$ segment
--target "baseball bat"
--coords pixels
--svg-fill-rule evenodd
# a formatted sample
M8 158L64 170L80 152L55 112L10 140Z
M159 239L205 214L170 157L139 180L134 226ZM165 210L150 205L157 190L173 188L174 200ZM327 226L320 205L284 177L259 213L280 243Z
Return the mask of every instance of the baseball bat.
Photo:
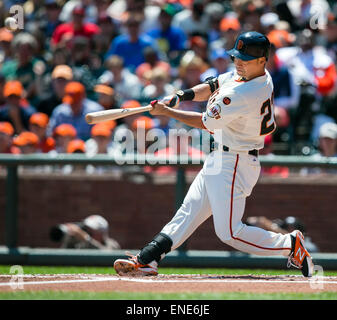
M152 106L150 104L142 107L132 108L115 109L93 112L86 114L85 118L87 123L90 124L94 124L110 120L114 120L125 117L131 115L140 113L152 110Z

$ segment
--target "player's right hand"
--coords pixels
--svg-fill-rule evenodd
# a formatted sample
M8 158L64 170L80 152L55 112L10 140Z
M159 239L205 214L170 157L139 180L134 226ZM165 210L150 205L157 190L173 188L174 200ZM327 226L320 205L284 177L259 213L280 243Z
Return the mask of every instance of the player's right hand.
M167 108L168 110L168 105L167 105L161 101L156 100L152 100L151 103L153 109L150 111L149 111L151 115L165 115L166 113Z
M174 94L175 95L166 96L160 101L171 108L178 108L180 101L180 99L178 95Z

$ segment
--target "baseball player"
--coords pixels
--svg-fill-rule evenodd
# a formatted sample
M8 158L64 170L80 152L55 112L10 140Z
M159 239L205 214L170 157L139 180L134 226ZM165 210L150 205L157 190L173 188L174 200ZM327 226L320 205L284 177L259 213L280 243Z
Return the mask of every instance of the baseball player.
M263 148L265 136L272 133L276 128L273 111L273 85L271 77L265 67L269 52L270 44L266 36L257 32L246 32L238 36L233 49L228 52L234 62L235 71L222 74L190 89L179 91L167 102L152 101L154 115L163 115L171 117L192 127L205 129L214 134L214 149L207 157L203 167L193 182L181 206L172 219L138 254L127 259L119 259L115 261L114 268L119 275L158 275L157 266L166 254L180 246L206 219L212 215L216 234L222 241L238 250L251 254L264 255L282 255L288 257L288 267L293 266L300 269L305 277L312 276L314 266L310 255L305 247L302 233L296 230L288 234L277 233L244 224L241 220L244 212L246 198L251 194L260 174L260 164L258 158L258 150ZM208 100L207 108L204 113L179 110L175 107L183 100L203 101Z

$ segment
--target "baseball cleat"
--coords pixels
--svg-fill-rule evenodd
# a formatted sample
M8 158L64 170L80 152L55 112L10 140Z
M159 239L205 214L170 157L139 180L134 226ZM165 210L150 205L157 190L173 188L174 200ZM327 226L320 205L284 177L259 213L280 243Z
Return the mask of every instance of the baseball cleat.
M138 257L128 253L125 253L131 257L128 259L117 259L114 263L114 268L118 275L123 276L154 276L158 275L157 265L158 264L154 261L148 264L142 264L138 262Z
M301 270L303 276L308 277L312 277L314 270L314 265L312 259L310 255L306 249L304 243L304 237L298 229L290 233L292 240L292 250L289 256L288 261L287 267L289 268L292 266Z

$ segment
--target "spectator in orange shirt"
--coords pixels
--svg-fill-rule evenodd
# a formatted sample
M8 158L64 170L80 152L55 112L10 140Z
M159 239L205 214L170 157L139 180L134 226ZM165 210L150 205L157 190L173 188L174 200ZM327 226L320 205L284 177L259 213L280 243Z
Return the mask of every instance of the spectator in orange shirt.
M49 117L46 114L42 113L35 113L30 117L29 124L29 130L34 133L39 137L39 143L38 148L42 153L46 153L54 149L55 149L55 141L52 137L48 137L46 132L49 121Z
M14 134L14 129L12 125L8 122L0 122L0 153L5 153L16 154L20 153L20 151L17 147L13 145L13 142L12 138Z
M27 131L21 133L16 137L14 138L13 142L20 150L22 154L27 154L38 153L39 139L37 135L31 132Z

